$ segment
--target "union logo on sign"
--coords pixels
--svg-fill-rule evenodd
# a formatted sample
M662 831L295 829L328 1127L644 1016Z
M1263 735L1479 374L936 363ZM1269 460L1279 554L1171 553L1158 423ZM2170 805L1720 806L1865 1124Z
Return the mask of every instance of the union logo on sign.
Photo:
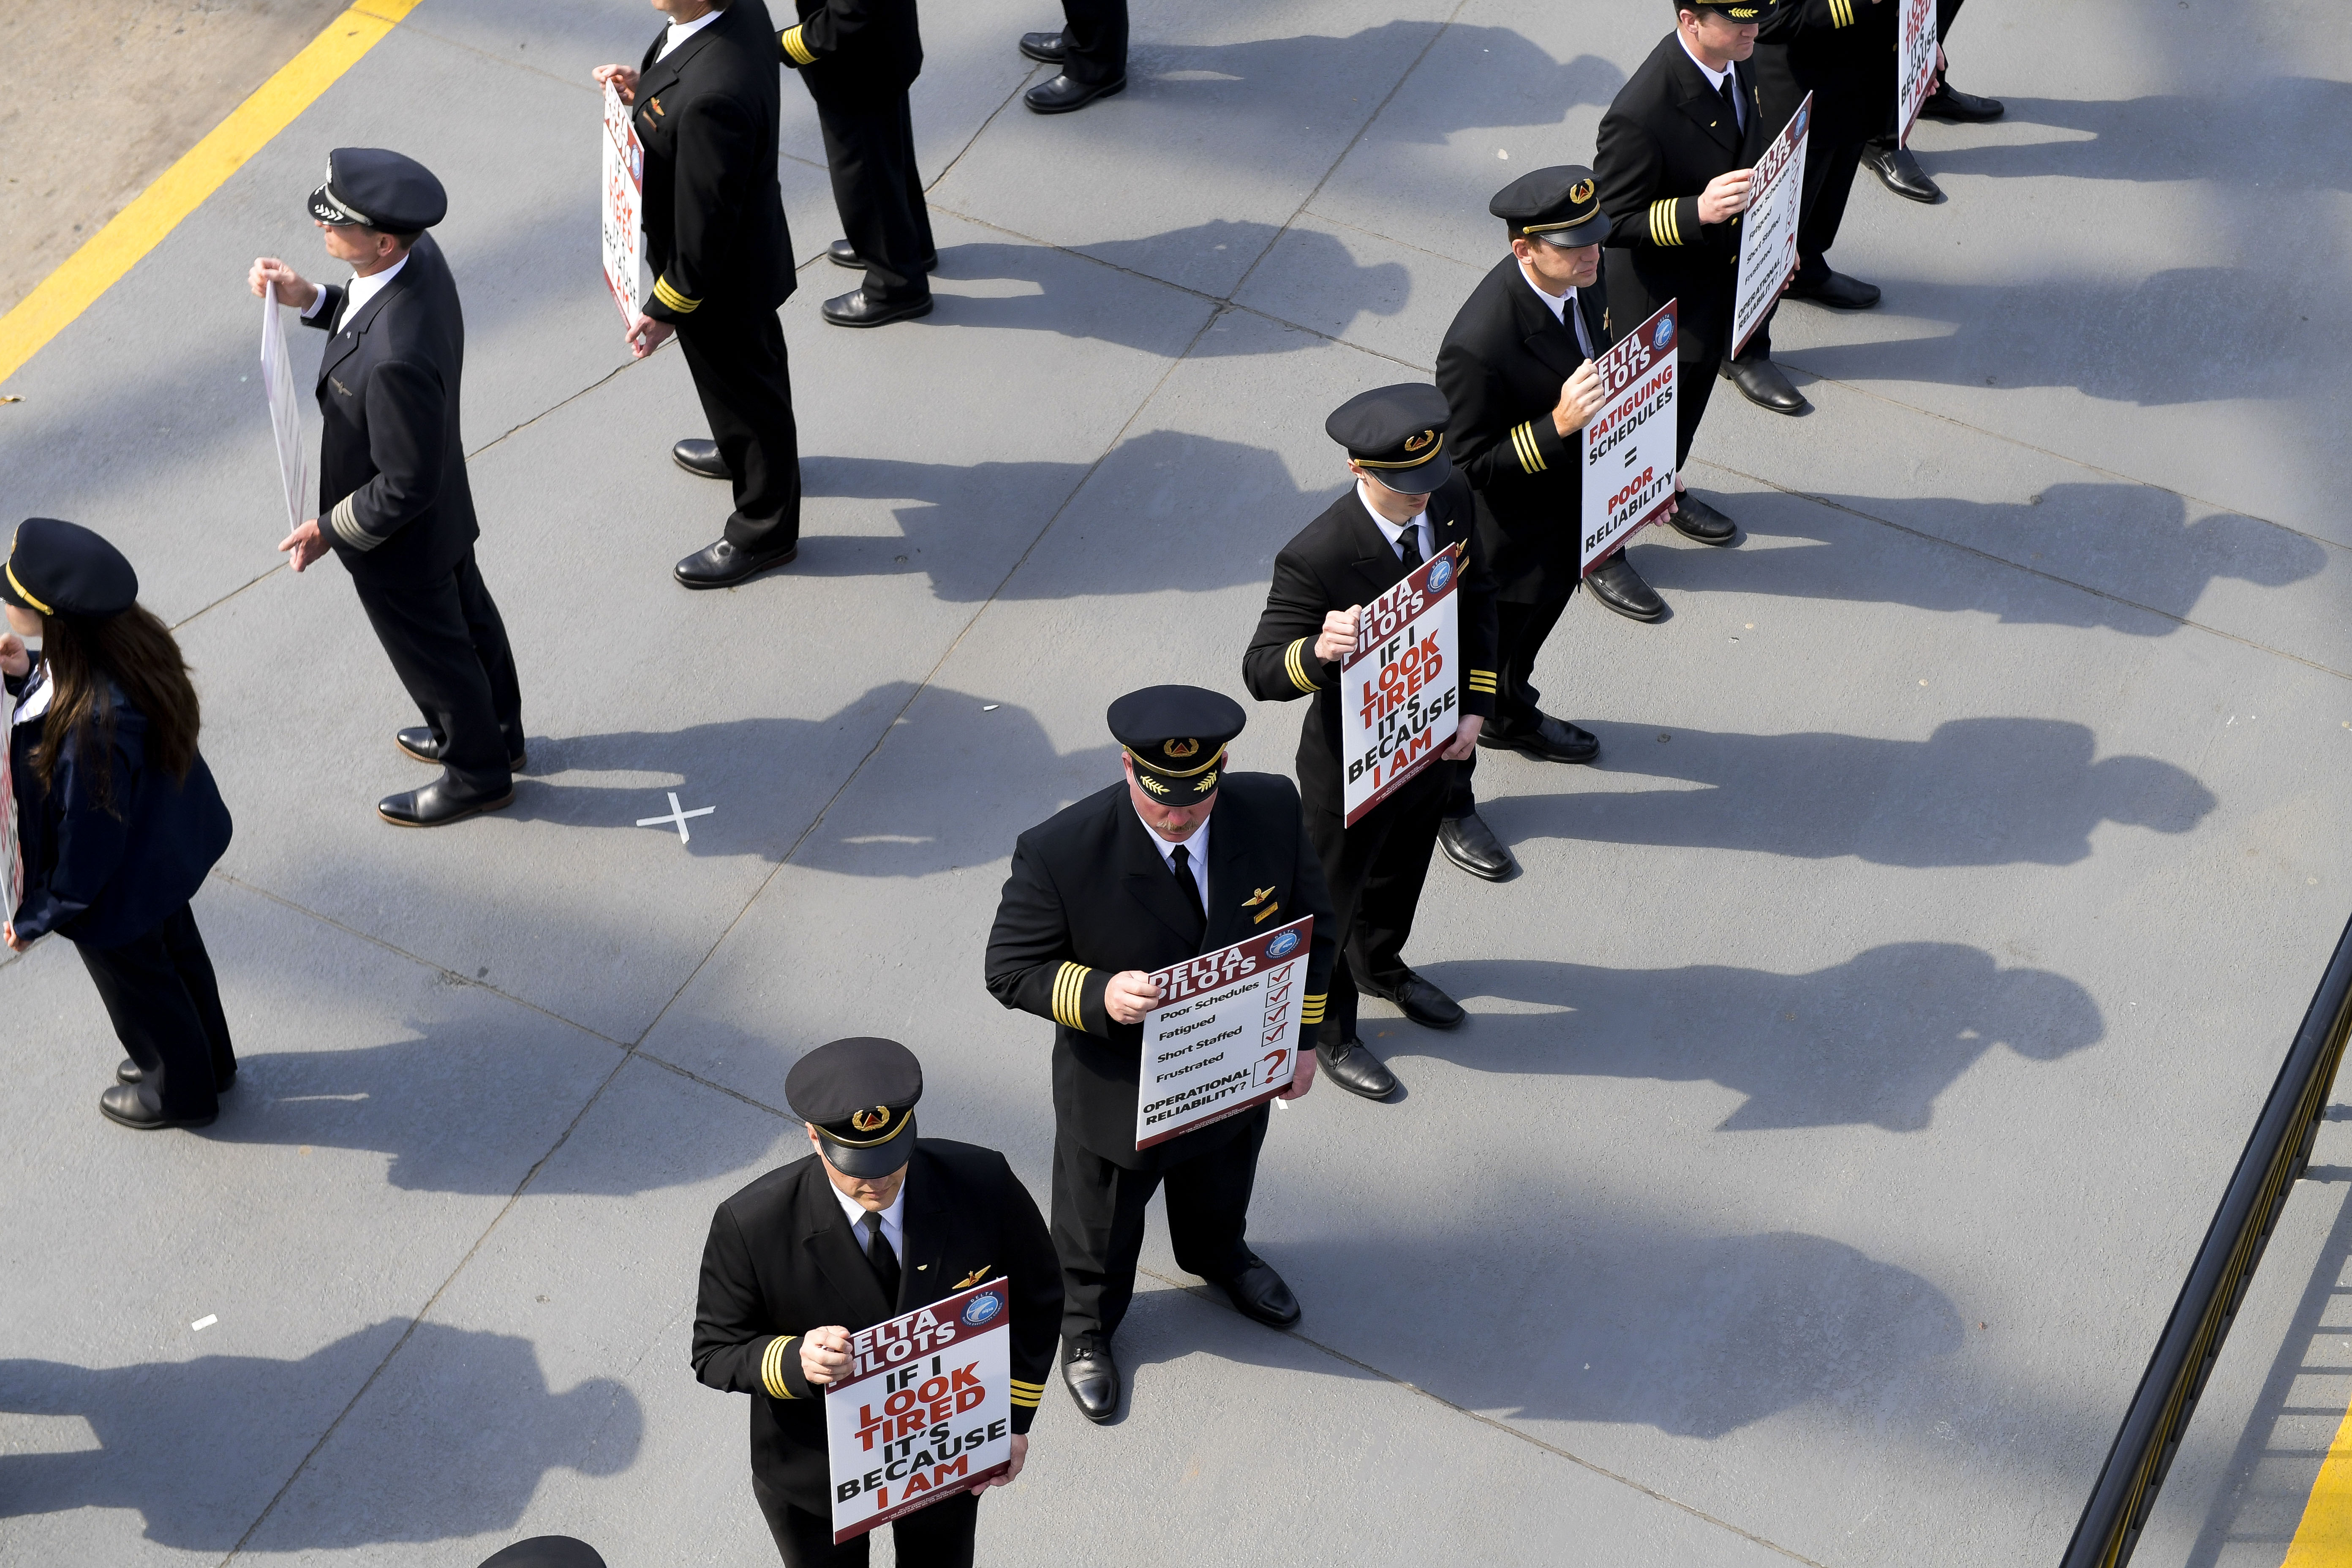
M1441 557L1433 564L1427 578L1428 588L1433 593L1442 591L1449 581L1453 574L1453 564L1450 559Z
M977 1296L968 1302L960 1314L961 1321L968 1327L979 1327L992 1321L1000 1314L1003 1307L1003 1297L993 1292Z
M1660 320L1654 333L1654 349L1662 351L1673 338L1675 330L1674 319L1669 316Z
M1267 956L1271 959L1280 959L1296 951L1299 944L1299 934L1296 931L1284 931L1274 938L1267 947Z

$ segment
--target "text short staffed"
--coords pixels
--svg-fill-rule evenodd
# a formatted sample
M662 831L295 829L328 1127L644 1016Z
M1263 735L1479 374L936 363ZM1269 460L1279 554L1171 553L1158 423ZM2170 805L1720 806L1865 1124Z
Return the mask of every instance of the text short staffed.
M1010 1299L1007 1280L1000 1279L858 1331L852 1338L852 1373L827 1391L824 1405L833 1491L832 1519L836 1544L985 1480L1008 1468L1011 1455Z
M1136 1145L1139 1151L1260 1104L1286 1088L1295 1079L1306 966L1311 941L1312 916L1307 917L1151 975L1163 1001L1143 1017Z

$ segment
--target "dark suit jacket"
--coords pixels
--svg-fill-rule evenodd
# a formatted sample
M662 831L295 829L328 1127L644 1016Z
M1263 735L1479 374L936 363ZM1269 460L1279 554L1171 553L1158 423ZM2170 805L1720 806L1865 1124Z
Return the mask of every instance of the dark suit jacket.
M776 61L777 37L762 0L732 0L721 16L656 62L664 34L657 34L644 55L632 117L646 153L643 201L647 260L656 280L643 308L647 317L676 324L707 305L724 311L772 310L786 300L796 282L778 175L781 91Z
M751 1394L751 1460L755 1478L797 1508L829 1517L829 1472L822 1390L806 1383L794 1341L812 1329L838 1325L853 1332L1003 1275L1010 1284L1014 1433L1029 1430L1060 1332L1061 1285L1058 1261L1038 1207L1000 1152L962 1142L919 1138L906 1184L900 1289L888 1302L818 1159L814 1154L760 1177L718 1205L703 1257L691 1356L697 1378L711 1388Z
M869 95L903 91L919 77L923 58L915 0L795 0L799 21L778 36L779 51L787 68L800 68L812 93L822 101L838 99L853 101Z
M1264 1107L1139 1152L1135 1146L1141 1026L1112 1023L1102 1000L1110 975L1126 970L1157 971L1310 914L1315 917L1302 1013L1309 1031L1319 1024L1335 956L1335 919L1318 859L1307 836L1297 788L1280 775L1231 772L1221 780L1210 821L1208 923L1197 941L1186 935L1195 919L1136 812L1124 780L1076 803L1019 837L985 957L986 984L1000 1004L1055 1020L1053 1080L1057 1128L1097 1156L1129 1168L1153 1169L1193 1158L1237 1134Z
M1669 299L1680 298L1684 310L1703 321L1728 320L1736 280L1741 220L1703 226L1698 218L1698 196L1712 179L1733 170L1751 167L1780 125L1770 124L1756 96L1753 60L1732 68L1749 110L1744 133L1674 33L1669 33L1630 78L1604 114L1598 134L1594 167L1600 204L1612 220L1608 247L1628 264L1609 269L1612 300L1626 331L1633 330Z
M1832 142L1865 141L1892 132L1896 102L1896 54L1899 39L1899 0L1804 0L1777 6L1760 27L1755 58L1759 90L1772 132L1785 125L1808 90L1814 94L1814 120L1809 140L1809 158ZM1938 37L1948 32L1960 0L1938 0Z
M110 784L111 810L101 805L79 747L59 758L54 788L44 791L31 763L46 721L12 726L7 738L25 876L23 900L12 917L16 932L26 941L54 931L91 949L113 948L145 934L188 902L231 840L232 819L201 756L183 782L145 761L146 718L116 690ZM12 695L21 691L29 677L6 683Z
M1513 257L1506 256L1477 285L1449 327L1436 359L1435 381L1449 404L1448 448L1477 495L1481 543L1501 602L1531 603L1541 596L1546 584L1573 583L1580 575L1581 432L1561 437L1551 417L1563 384L1587 358L1572 331L1538 299ZM1577 307L1596 356L1615 342L1610 298L1603 279L1577 291Z
M1369 603L1406 575L1401 562L1352 485L1328 509L1291 540L1277 555L1265 609L1243 663L1244 685L1258 700L1288 700L1311 693L1315 700L1302 724L1297 763L1301 790L1319 809L1338 813L1343 808L1345 767L1340 752L1339 663L1317 659L1313 648L1327 613ZM1496 630L1493 579L1487 571L1470 485L1458 470L1429 498L1428 515L1434 551L1458 543L1465 548L1457 596L1462 713L1491 718L1495 706Z
M433 236L419 237L393 280L340 324L346 291L342 286L326 285L327 300L307 320L314 328L335 328L321 358L315 395L322 414L320 522L337 556L353 574L386 584L412 584L451 572L479 536L459 426L464 343L463 315L453 279Z

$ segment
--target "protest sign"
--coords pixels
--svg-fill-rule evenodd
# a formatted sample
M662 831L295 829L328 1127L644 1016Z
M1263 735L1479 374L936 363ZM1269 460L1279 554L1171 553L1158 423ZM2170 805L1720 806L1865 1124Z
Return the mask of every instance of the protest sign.
M1296 1074L1305 973L1311 943L1312 916L1307 917L1150 975L1162 1001L1143 1017L1136 1145L1139 1151L1264 1103L1290 1085Z
M1404 783L1430 766L1458 730L1461 707L1457 595L1461 551L1458 545L1440 552L1361 609L1355 650L1343 660L1339 684L1341 753L1348 763L1343 795L1344 824L1349 827Z
M1921 107L1931 94L1937 68L1939 45L1936 0L1896 0L1900 6L1896 55L1899 141L1906 145Z
M1798 268L1797 247L1811 101L1810 91L1787 124L1753 164L1749 206L1744 218L1734 299L1732 358L1742 353Z
M626 323L634 321L641 297L640 285L643 249L642 188L645 154L629 116L613 84L605 84L603 132L601 137L603 180L602 251L604 278Z
M1671 300L1594 362L1605 395L1601 410L1581 432L1581 572L1588 574L1634 530L1666 514L1674 500L1677 439L1677 300Z
M289 534L299 529L307 517L309 504L307 466L302 449L297 386L276 292L276 283L267 284L264 296L261 353L262 382L270 415Z
M13 917L23 897L23 870L16 802L13 791L10 735L15 700L0 695L0 931L12 930Z
M1011 1454L1010 1292L1003 1277L858 1331L852 1338L852 1371L827 1390L824 1406L833 1493L832 1518L835 1545L991 1479L1009 1468Z

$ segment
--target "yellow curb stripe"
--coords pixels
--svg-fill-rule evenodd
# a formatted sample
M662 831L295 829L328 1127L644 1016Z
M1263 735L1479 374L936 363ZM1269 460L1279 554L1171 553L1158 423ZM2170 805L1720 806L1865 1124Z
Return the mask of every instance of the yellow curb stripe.
M2281 1568L2338 1568L2352 1552L2352 1409L2348 1410L2329 1446Z
M0 319L0 383L12 375L104 293L267 143L284 129L413 10L419 0L358 0Z

